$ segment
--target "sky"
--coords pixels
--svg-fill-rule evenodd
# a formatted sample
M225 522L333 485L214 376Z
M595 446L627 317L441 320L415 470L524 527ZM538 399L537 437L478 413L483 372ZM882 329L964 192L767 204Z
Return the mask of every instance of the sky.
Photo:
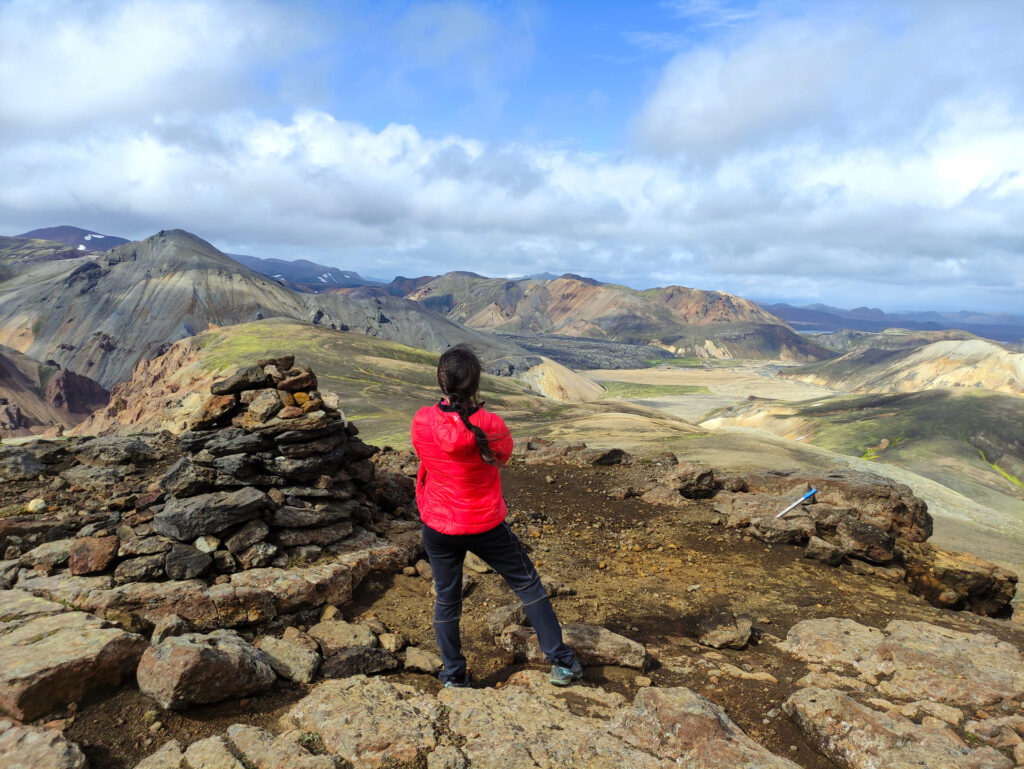
M341 2L233 0L0 0L0 235L64 223L134 239L175 227L194 232L228 253L315 261L385 279L466 270L492 276L571 272L639 288L673 284L733 293L763 301L880 307L889 311L931 309L1024 313L1024 4L1017 0L790 1L672 0L664 2Z

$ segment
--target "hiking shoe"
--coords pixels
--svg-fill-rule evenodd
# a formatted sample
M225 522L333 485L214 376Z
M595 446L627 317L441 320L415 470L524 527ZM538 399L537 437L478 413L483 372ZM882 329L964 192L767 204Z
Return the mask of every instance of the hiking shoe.
M556 664L552 665L550 683L560 686L567 686L583 677L582 668L578 660L573 660L571 666L567 667Z
M449 679L444 682L444 688L471 688L471 680L467 672L462 679Z

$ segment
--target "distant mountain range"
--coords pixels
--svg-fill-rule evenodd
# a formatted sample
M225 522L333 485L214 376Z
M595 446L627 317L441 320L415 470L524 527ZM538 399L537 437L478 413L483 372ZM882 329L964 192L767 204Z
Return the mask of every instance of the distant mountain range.
M955 312L943 313L930 311L897 313L887 313L879 309L863 307L847 310L820 304L813 304L799 307L783 303L761 305L764 309L781 318L798 331L835 331L846 329L875 332L891 328L925 331L957 329L999 341L1020 343L1024 338L1024 316L1002 313Z
M106 251L130 241L116 236L102 234L70 225L64 225L55 227L42 228L23 233L16 237L51 241L63 244L79 251Z
M358 273L325 266L303 259L293 261L269 258L261 258L244 255L229 254L230 257L256 272L274 279L296 290L308 293L319 293L335 288L357 287L367 285L380 285L379 281L362 277Z
M527 351L502 338L457 325L417 303L366 287L346 290L357 293L316 295L298 292L245 267L200 238L180 230L172 230L101 253L57 261L24 262L16 257L6 279L0 276L0 342L38 360L54 360L62 366L92 378L108 388L130 376L136 361L156 355L163 346L215 326L227 326L268 317L285 317L330 328L378 336L422 349L440 351L457 342L471 343L486 360L528 356ZM5 264L6 255L0 251L0 265Z

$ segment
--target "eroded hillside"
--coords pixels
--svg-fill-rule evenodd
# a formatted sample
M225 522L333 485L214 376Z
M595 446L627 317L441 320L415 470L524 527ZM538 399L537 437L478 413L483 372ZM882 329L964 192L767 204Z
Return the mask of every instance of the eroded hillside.
M794 333L785 323L750 301L724 293L673 286L642 291L567 274L554 280L524 279L520 280L488 279L468 272L450 273L414 288L407 296L434 311L467 326L501 332L555 334L660 346L676 354L715 358L770 358L804 361L829 357L832 353Z
M788 370L779 375L849 391L878 393L911 392L937 388L980 388L1014 394L1024 393L1024 354L1011 351L996 343L976 338L965 340L945 340L909 347L905 346L883 349L875 345L850 352L840 357Z

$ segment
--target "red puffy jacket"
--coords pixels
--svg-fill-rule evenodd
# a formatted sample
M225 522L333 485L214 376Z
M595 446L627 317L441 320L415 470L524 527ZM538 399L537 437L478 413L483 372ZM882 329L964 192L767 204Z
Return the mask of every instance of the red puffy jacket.
M411 435L413 446L421 461L417 477L416 500L423 523L441 533L454 535L478 533L490 530L504 521L508 511L502 495L499 468L481 460L475 437L462 421L461 416L445 403L419 409L412 422ZM469 416L470 422L483 430L499 465L504 465L512 454L513 441L505 422L497 415L479 408Z

